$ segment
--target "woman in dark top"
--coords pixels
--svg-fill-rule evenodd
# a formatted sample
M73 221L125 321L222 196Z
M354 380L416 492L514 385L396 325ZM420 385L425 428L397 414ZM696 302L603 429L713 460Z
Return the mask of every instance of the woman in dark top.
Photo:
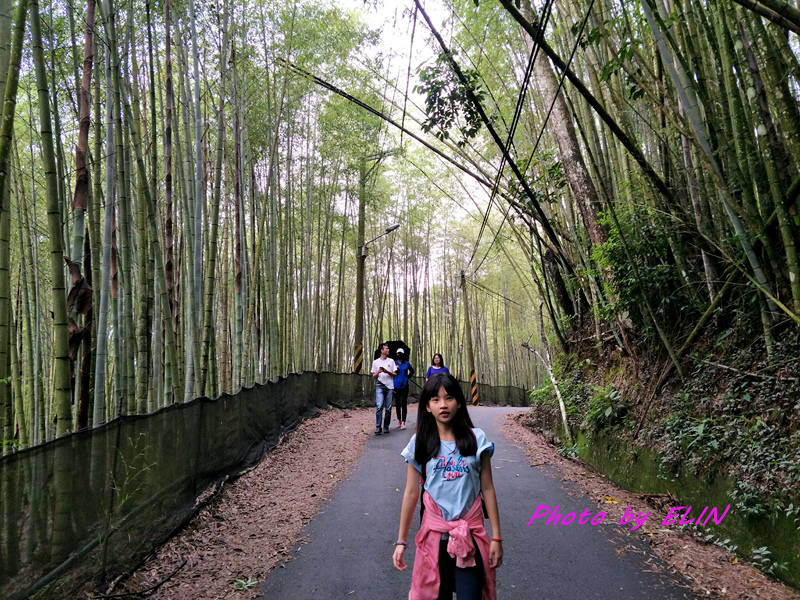
M442 373L449 373L449 368L445 366L441 353L435 353L433 356L431 365L428 369L425 376L426 381L434 375Z

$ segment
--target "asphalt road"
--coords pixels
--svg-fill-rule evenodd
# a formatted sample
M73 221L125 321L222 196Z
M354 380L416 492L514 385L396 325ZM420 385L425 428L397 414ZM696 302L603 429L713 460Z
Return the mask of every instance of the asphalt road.
M650 572L658 561L635 535L627 535L617 523L556 525L547 526L544 518L527 525L537 505L560 506L559 513L597 511L594 503L571 484L546 475L542 467L530 467L521 450L509 444L498 428L507 414L524 409L480 407L469 409L475 425L483 429L496 447L492 463L504 541L504 562L497 575L497 600L571 600L594 599L622 600L691 598L690 594L672 574ZM296 548L292 560L276 567L260 586L261 598L269 600L366 600L405 599L408 595L414 558L413 537L418 529L418 510L409 535L410 546L405 556L409 569L402 573L393 568L392 559L407 465L399 454L413 433L416 413L411 413L406 431L397 430L393 421L390 435L372 436L348 480L342 482L333 497L302 535L311 541ZM619 545L632 546L638 551L616 552Z

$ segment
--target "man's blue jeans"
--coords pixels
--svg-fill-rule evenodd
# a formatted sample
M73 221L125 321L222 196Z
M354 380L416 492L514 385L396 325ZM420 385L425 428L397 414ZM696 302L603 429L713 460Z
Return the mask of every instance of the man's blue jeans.
M381 428L382 412L384 412L383 421L383 428L388 429L390 424L393 395L394 390L386 388L380 386L376 386L376 428Z

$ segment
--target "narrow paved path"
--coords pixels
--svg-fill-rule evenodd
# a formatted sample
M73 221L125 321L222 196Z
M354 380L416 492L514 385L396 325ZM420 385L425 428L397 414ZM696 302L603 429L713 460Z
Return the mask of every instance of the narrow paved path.
M542 518L527 526L536 505L560 506L559 513L597 511L593 502L570 484L547 475L539 468L530 468L522 451L508 442L498 429L507 414L524 409L480 407L469 409L476 426L482 428L497 447L492 461L504 540L505 562L498 572L498 600L675 599L692 597L673 575L652 572L658 562L635 536L628 536L616 522L592 525L546 526ZM369 600L407 599L412 569L400 573L393 568L391 557L396 539L406 465L399 453L412 436L416 413L411 413L406 431L397 430L393 422L390 434L371 437L349 480L343 482L321 514L306 527L304 536L309 542L293 551L294 560L276 568L260 586L261 597L267 600L329 600L338 599ZM413 536L418 529L418 513L412 526L405 562L413 566L414 555ZM617 552L623 544L629 551Z

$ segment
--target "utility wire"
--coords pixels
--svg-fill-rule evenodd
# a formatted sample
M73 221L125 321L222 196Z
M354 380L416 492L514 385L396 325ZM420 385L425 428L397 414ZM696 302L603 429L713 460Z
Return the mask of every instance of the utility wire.
M515 108L515 110L511 125L509 129L505 148L510 149L513 145L513 138L518 124L528 87L529 79L540 47L538 43L534 42L525 72ZM506 158L503 154L495 179L489 201L479 233L474 246L472 254L468 263L467 268L471 265L476 255L497 193L499 189L500 181L506 165ZM542 14L543 28L546 28L552 8L552 2L548 0L545 6Z
M399 124L388 116L369 105L324 80L297 66L285 59L281 58L279 60L296 72L308 78L315 83L341 96L394 126L423 145L448 162L486 187L490 189L493 184L481 176L475 173L422 138Z
M476 71L482 82L486 88L486 90L493 102L499 117L507 131L509 130L508 126L500 110L499 103L492 92L482 75L477 69L477 65L466 51L464 51L464 56ZM480 49L480 55L485 56L488 63L497 77L502 78L497 68L486 53L484 52L482 43L477 39L458 14L453 9L453 16L459 21L470 36ZM451 43L458 44L459 48L464 49L464 46L457 39L453 38Z
M468 85L465 77L458 64L454 59L441 36L433 25L428 15L418 0L414 0L427 24L429 29L441 46L448 61L454 72L465 87L468 96L490 134L494 142L504 155L530 202L541 226L558 252L563 254L563 249L556 233L548 218L543 211L536 197L515 162L510 156L502 141L487 115L482 105Z
M577 47L579 44L584 30L594 4L594 0L591 0L590 4L587 10L574 44L573 48L567 63L567 67L562 72L557 89L541 127L531 154L531 158L534 155L543 136L544 131L548 122L558 96L562 88L565 76L573 60ZM477 272L485 261L498 237L508 215L506 215L498 228L494 238L483 258L474 272ZM523 177L526 175L532 161L529 161L523 173ZM536 48L540 47L537 43Z
M431 184L446 196L450 200L453 202L466 213L470 215L470 211L463 206L457 199L440 185L426 170L421 167L406 155L404 153L403 159L408 162L418 170L429 180Z
M391 81L381 72L376 70L369 64L360 59L358 56L354 56L354 60L360 65L388 85L393 86L396 91L400 91L396 84ZM419 111L425 113L424 109L410 98L409 98L406 90L404 94L404 102L410 102L412 106ZM489 159L483 155L480 149L469 143L469 147L475 154L486 162L489 162ZM378 90L369 86L369 90L379 95L382 93ZM409 116L407 110L404 115L414 120L419 125L419 121L412 116ZM345 26L346 30L355 35L355 29ZM397 108L398 110L402 110L399 104L392 103L393 108ZM401 137L409 131L406 129L401 129ZM496 68L492 65L495 73L499 75ZM495 100L495 107L499 110L499 106ZM458 148L449 147L452 150L459 151ZM464 155L470 162L474 162L465 155ZM469 59L469 55L465 56ZM403 121L402 125L405 126ZM415 11L417 10L415 6Z
M409 60L408 65L406 87L404 96L403 111L401 123L401 128L400 145L402 148L403 132L402 128L405 124L407 101L408 103L408 92L410 81L412 59L413 55L414 39L417 21L417 9L415 5L413 17L413 21L409 52Z
M578 33L565 69L562 71L558 86L551 103L544 121L540 129L532 154L535 153L542 138L544 130L548 122L556 101L561 90L568 70L572 62L587 22L590 16L593 5L595 0L591 0ZM530 163L526 167L525 171L523 175L527 173Z
M510 303L515 305L524 311L529 311L529 307L527 307L515 301L500 293L490 289L486 286L475 281L470 279L465 279L467 283L468 283L477 289L489 295L496 297L496 298Z

